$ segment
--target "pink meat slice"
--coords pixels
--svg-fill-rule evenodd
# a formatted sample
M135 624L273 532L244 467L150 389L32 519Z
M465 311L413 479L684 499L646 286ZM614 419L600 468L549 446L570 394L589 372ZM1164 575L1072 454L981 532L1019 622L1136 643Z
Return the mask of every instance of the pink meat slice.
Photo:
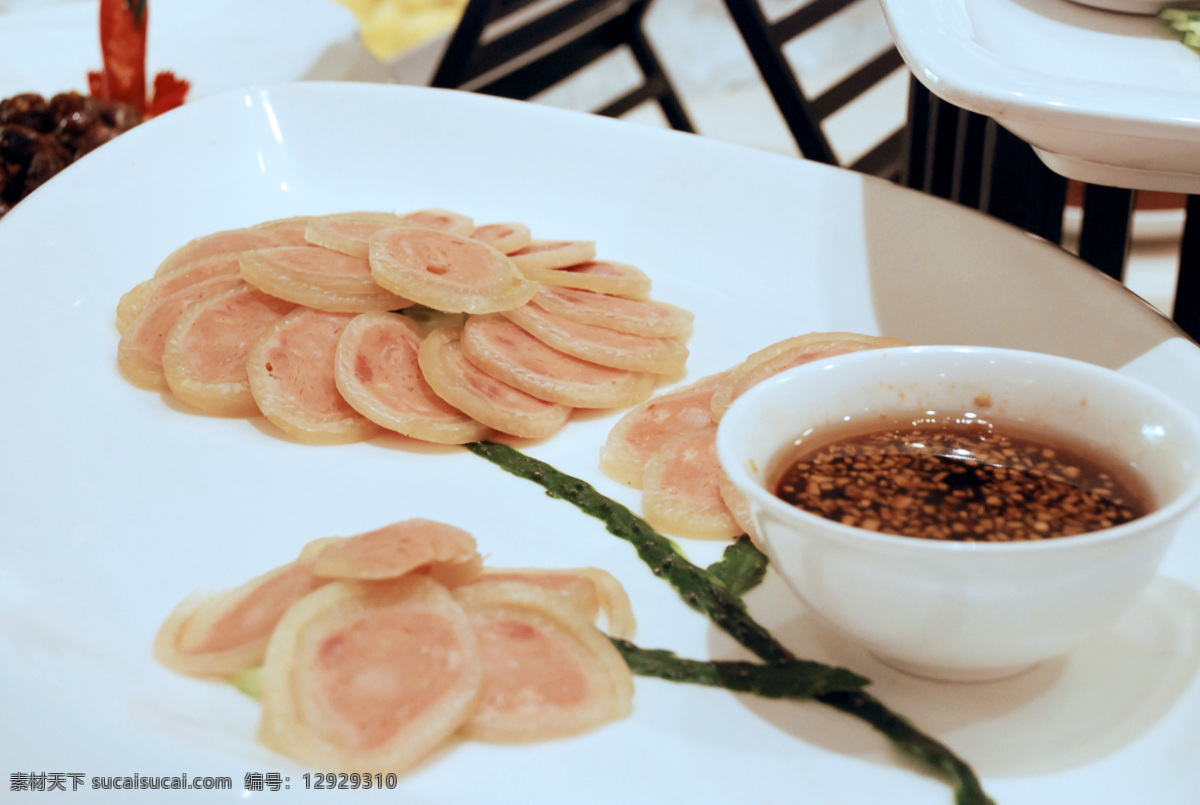
M535 397L573 407L592 408L620 407L635 404L650 394L654 385L654 376L647 373L635 373L603 366L576 358L547 345L501 315L471 316L463 327L462 348L468 360L489 374Z
M200 654L221 652L253 643L265 644L280 619L292 603L325 584L329 581L313 574L314 563L310 561L296 561L249 583L245 593L217 619L195 643L187 648L185 654Z
M472 715L483 682L477 642L465 615L446 589L432 581L411 575L386 583L334 582L306 597L288 611L273 634L263 667L261 741L313 768L400 773L448 739Z
M515 251L510 255L514 262L521 270L532 269L562 269L592 260L596 257L595 243L591 241L553 240L532 240L529 245Z
M271 220L255 225L252 229L267 232L276 238L280 245L300 246L308 244L305 234L306 227L313 217L305 215Z
M434 564L456 564L468 561L477 554L475 539L470 533L445 523L418 518L402 521L331 543L316 556L314 572L323 577L350 579L384 579L397 578L417 569Z
M676 306L649 300L639 300L585 290L562 287L547 287L538 292L532 301L544 309L575 321L606 327L623 332L652 337L690 336L694 317L692 313Z
M807 363L857 351L908 345L897 338L845 332L813 332L779 341L755 352L740 364L732 368L724 381L714 394L712 406L713 420L719 421L733 401L755 385L790 368Z
M355 409L379 425L412 438L444 444L460 444L485 438L490 430L448 403L436 394L425 378L417 359L422 338L418 324L406 317L395 313L377 312L360 315L353 320L339 340L335 377L340 393Z
M239 272L239 253L227 253L199 259L183 265L163 275L152 278L141 283L122 296L117 308L117 324L119 332L124 332L132 320L144 310L164 298L200 282L224 276L236 276Z
M506 222L482 225L478 227L471 233L470 237L488 244L506 254L510 254L528 245L531 241L531 232L528 226L517 222Z
M716 449L717 424L711 423L706 427L678 437L666 444L652 455L646 465L643 477L643 512L646 520L656 528L667 533L684 536L717 539L734 537L743 533L720 493L720 466Z
M451 623L439 613L415 610L378 610L347 624L324 639L316 656L322 698L352 731L354 747L368 750L378 748L413 719L430 710L452 690L460 672L455 654L458 638ZM385 674L409 684L371 684L362 678L365 673Z
M183 400L210 412L234 415L254 415L258 410L249 389L246 366L249 349L266 328L294 310L296 305L266 294L250 286L241 286L201 302L179 320L169 336L164 355L164 367L171 390Z
M257 250L251 253L276 269L299 281L321 288L349 293L364 293L377 292L381 290L372 278L369 262L365 257L357 257L321 247L320 246L286 246Z
M648 298L652 284L649 276L634 266L609 260L592 260L561 269L522 269L528 278L546 286L575 288L631 298L642 299Z
M378 278L381 261L388 264L387 276L396 275L398 283L407 272L422 275L428 282L438 278L446 285L467 290L483 290L508 287L512 281L510 270L501 256L498 260L496 251L482 242L450 233L413 227L388 230L371 239L371 260Z
M359 212L340 213L313 217L306 226L305 235L307 242L358 257L366 257L368 253L367 240L375 233L384 229L407 225L397 214L361 211Z
M401 215L401 219L407 223L415 226L467 236L471 236L475 230L473 220L468 216L452 211L439 208L429 208L408 212Z
M330 581L312 574L313 561L302 558L267 572L234 589L201 598L192 596L175 609L160 629L154 644L154 656L165 666L181 673L200 676L227 676L262 665L268 642L278 622L293 604Z
M633 691L630 670L612 645L587 617L562 604L561 596L538 585L513 579L500 582L468 585L455 591L455 596L466 611L478 640L484 675L482 693L474 715L463 729L467 737L491 741L530 741L577 734L629 714Z
M546 310L535 303L531 302L519 308L502 312L507 318L546 344L572 356L613 368L662 374L672 374L683 369L688 356L688 350L684 339L651 337L622 332L605 327L577 322Z
M484 710L508 712L525 708L568 708L577 706L589 696L590 690L587 677L576 658L556 641L554 637L528 621L515 618L479 616L474 622L485 672L484 690L480 706Z
M353 316L349 314L324 313L305 309L292 316L285 327L279 330L273 345L267 356L269 363L268 370L289 393L289 397L306 410L318 416L333 415L349 415L353 413L337 391L332 375L332 366L338 336Z
M129 381L142 388L166 391L168 384L162 366L163 349L172 327L189 306L245 284L238 275L224 275L190 285L157 301L143 310L127 327L118 344L118 361L121 371Z
M196 238L171 253L157 268L156 275L167 273L187 263L220 254L236 253L250 249L264 248L281 244L279 239L270 232L251 228L240 228L221 231Z
M182 345L186 351L193 374L199 380L210 383L238 382L246 379L245 361L250 346L266 327L294 310L296 306L252 288L239 288L215 300L208 300L192 324Z
M712 423L711 402L714 393L726 376L727 372L707 376L686 386L655 397L634 408L623 416L610 432L600 454L601 470L612 478L635 488L642 488L642 476L646 463L653 454L671 440L691 432L705 428Z
M356 314L334 313L300 308L269 328L252 348L246 364L254 399L269 420L293 436L310 441L352 441L370 437L378 432L378 427L364 418L348 404L337 389L335 377L336 354L339 337Z
M472 364L463 353L461 346L461 328L440 328L427 335L419 350L418 359L424 376L436 393L452 405L478 421L498 431L524 438L547 438L565 425L572 411L571 407L542 400L498 380Z

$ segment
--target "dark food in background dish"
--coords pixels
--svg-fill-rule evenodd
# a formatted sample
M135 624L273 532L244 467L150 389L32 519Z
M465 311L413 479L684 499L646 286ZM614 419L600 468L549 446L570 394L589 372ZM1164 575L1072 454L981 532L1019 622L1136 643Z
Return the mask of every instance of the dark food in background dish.
M58 94L49 99L37 93L24 93L0 100L0 217L39 186L80 157L142 122L142 113L135 107L125 103L104 101L72 91Z

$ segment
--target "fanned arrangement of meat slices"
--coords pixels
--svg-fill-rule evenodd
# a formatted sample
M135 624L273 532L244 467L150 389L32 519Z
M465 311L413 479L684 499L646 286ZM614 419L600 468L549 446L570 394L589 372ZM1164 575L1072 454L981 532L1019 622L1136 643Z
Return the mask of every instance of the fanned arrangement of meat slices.
M682 536L720 539L755 534L744 501L719 467L715 446L717 423L735 399L757 383L797 365L855 351L907 345L899 339L842 332L814 333L786 339L759 350L734 367L645 401L626 413L614 426L600 452L600 467L607 476L643 492L643 512L646 520L662 532Z
M537 239L523 222L476 223L463 213L430 208L402 214L364 211L279 219L197 238L167 256L154 275L124 294L117 307L119 369L134 386L173 394L202 412L225 416L263 416L291 438L312 443L342 443L367 439L388 431L439 444L460 444L501 435L539 440L554 435L578 409L623 409L647 400L659 382L685 369L692 324L690 311L649 298L650 278L634 266L598 259L593 241Z
M576 735L630 714L634 687L630 668L598 625L602 615L613 637L629 637L636 625L627 594L613 576L599 569L485 568L473 535L448 524L413 518L350 537L327 537L308 543L296 559L226 592L188 597L165 621L155 641L154 654L164 666L183 674L232 680L256 673L262 709L259 738L270 747L322 771L404 772L455 735L489 742L528 742Z

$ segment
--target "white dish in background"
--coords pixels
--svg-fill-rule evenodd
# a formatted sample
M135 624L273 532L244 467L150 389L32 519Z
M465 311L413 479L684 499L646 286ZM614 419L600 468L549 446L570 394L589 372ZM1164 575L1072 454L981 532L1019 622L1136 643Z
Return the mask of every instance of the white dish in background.
M149 653L153 635L173 606L193 589L229 587L287 559L313 537L354 533L407 517L440 519L471 530L493 566L600 566L625 583L639 619L637 643L695 657L745 657L597 522L461 449L410 446L398 439L335 447L296 445L260 422L198 416L123 381L115 369L114 305L176 246L199 234L290 215L364 209L452 208L486 221L521 219L539 236L595 239L601 256L637 265L653 277L654 297L696 312L687 380L724 369L766 344L809 330L879 331L918 343L968 343L1039 350L1117 367L1200 409L1200 350L1133 294L1057 248L961 207L854 173L671 131L494 98L410 87L304 83L237 91L192 103L139 127L74 164L0 220L0 338L10 345L0 431L7 461L0 499L0 748L4 772L79 772L85 775L226 775L239 791L248 772L279 772L291 789L262 793L271 803L327 802L330 791L305 791L302 768L256 744L257 704L229 687L183 678L158 667ZM1004 682L968 686L925 682L894 672L820 628L773 573L748 599L753 614L801 655L849 667L873 679L872 693L971 761L996 801L1193 804L1200 784L1193 748L1200 740L1200 544L1194 519L1168 554L1147 596L1115 627L1069 656ZM639 678L632 717L576 739L508 748L468 742L439 754L401 781L397 795L414 804L506 800L528 803L754 802L919 805L951 801L948 786L899 759L872 729L830 710ZM596 455L617 415L582 417L553 439L524 448L636 509L641 495L601 476ZM696 563L715 561L724 545L680 540ZM89 791L90 802L125 802L116 792ZM215 800L209 792L178 792L179 802Z
M881 0L899 49L914 74L933 94L963 108L990 116L1032 145L1049 167L1068 178L1120 187L1192 193L1200 192L1200 113L1195 102L1200 88L1200 56L1180 43L1177 34L1157 18L1094 9L1067 0Z

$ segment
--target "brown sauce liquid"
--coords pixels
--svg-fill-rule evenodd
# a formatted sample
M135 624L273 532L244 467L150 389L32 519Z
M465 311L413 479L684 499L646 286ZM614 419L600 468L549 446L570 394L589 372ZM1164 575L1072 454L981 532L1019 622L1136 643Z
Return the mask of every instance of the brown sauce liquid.
M1120 472L1085 447L1042 434L1006 427L966 415L928 417L923 415L904 422L884 423L864 433L861 425L847 430L832 429L809 436L784 456L773 489L781 500L831 520L873 531L939 540L993 542L1028 541L1075 535L1119 525L1146 514L1152 504L1143 481L1130 470Z

